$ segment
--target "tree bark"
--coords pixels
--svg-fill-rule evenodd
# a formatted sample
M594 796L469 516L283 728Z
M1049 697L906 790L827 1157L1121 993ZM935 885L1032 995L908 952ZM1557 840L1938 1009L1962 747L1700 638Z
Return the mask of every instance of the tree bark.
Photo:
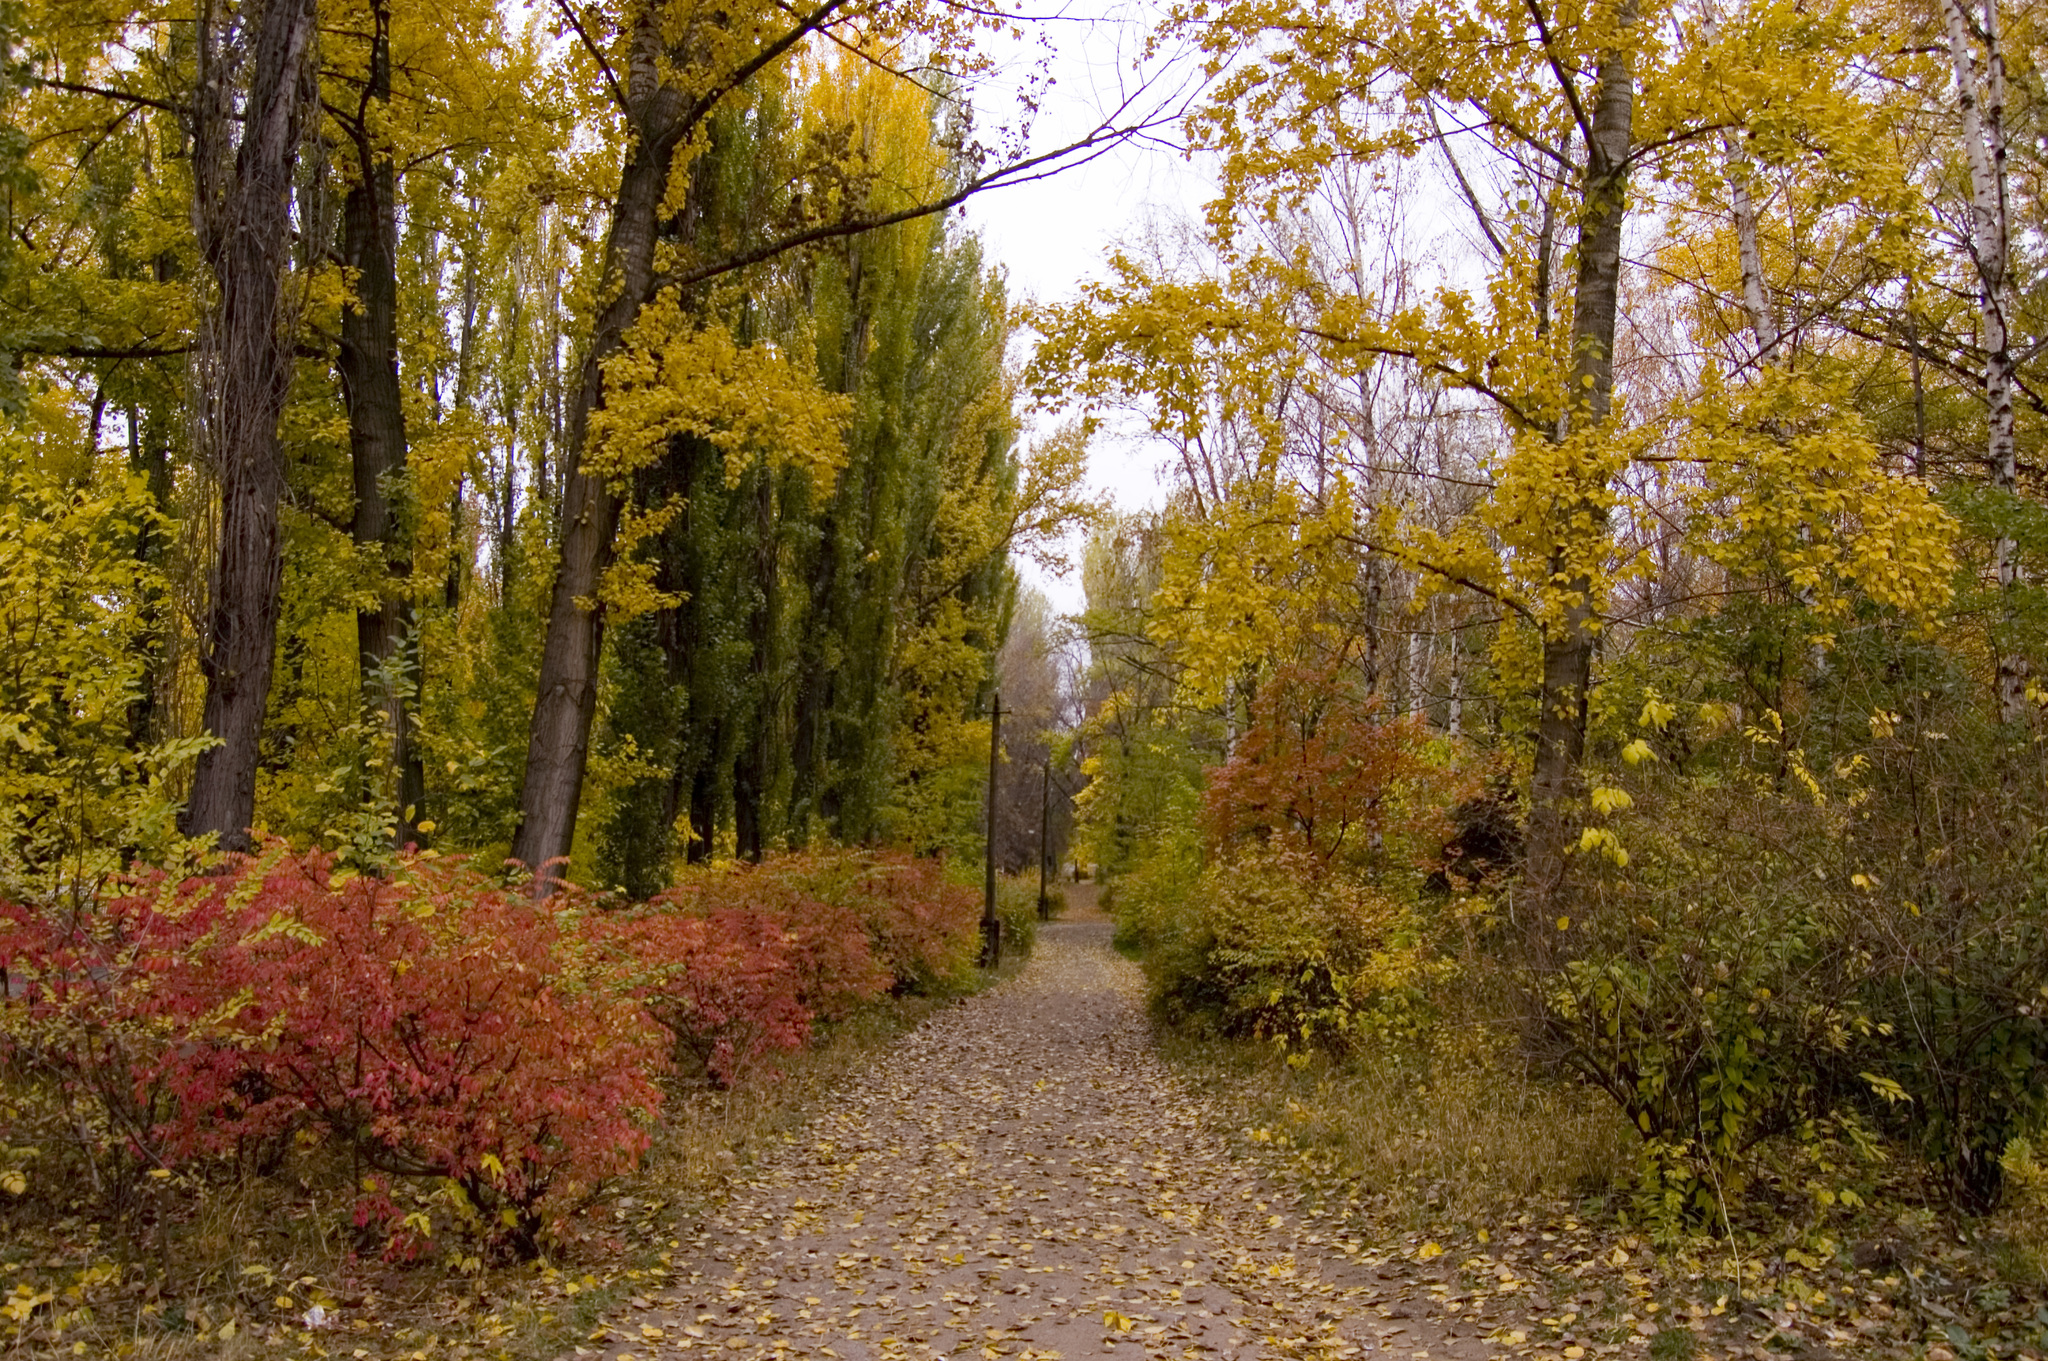
M1749 187L1751 166L1739 143L1732 137L1725 141L1725 174L1730 190L1731 212L1736 233L1742 276L1744 303L1758 347L1758 363L1769 366L1778 362L1781 334L1775 308L1771 305L1764 281L1756 213Z
M754 470L751 505L754 516L754 558L756 597L749 617L752 723L743 736L734 776L736 856L757 863L764 857L768 836L768 800L773 784L773 751L776 723L777 630L780 623L779 538L775 512L775 473L765 466Z
M134 701L129 708L130 748L138 751L161 740L165 735L164 691L168 672L168 601L159 581L144 595L140 603L147 654ZM129 402L124 411L128 433L130 470L145 477L153 509L168 520L171 513L171 461L169 421L155 403L143 408ZM145 519L138 531L134 552L136 560L152 571L161 567L171 543L158 522Z
M606 478L582 465L590 417L604 402L604 363L621 349L624 336L652 292L657 220L673 152L683 132L681 92L659 80L660 36L653 16L643 11L633 39L627 114L633 138L613 207L599 295L603 300L569 405L564 441L565 476L560 524L560 557L553 586L522 789L520 821L512 843L511 857L538 871L562 867L570 853L596 705L604 620L598 589L611 561L624 500Z
M248 850L263 721L271 682L282 575L278 517L285 476L277 428L292 377L293 337L283 291L290 260L293 179L310 93L316 14L315 0L253 0L237 29L247 47L238 63L217 48L221 21L213 4L202 4L198 29L198 79L192 120L195 228L220 290L200 356L208 400L197 424L220 487L220 528L201 666L205 677L204 728L219 742L200 756L182 825L187 835L213 834L223 848ZM237 101L229 83L236 68L250 73L246 100ZM242 132L232 155L226 145L239 101Z
M395 174L389 154L373 142L374 105L388 105L391 95L388 4L379 0L372 7L373 30L367 83L349 131L357 154L357 176L344 201L342 255L353 276L353 298L342 308L337 366L349 422L355 504L351 535L358 549L382 568L376 601L357 611L359 682L365 711L378 716L389 768L381 792L396 801L398 844L418 841L424 794L423 767L412 740L409 700L418 685L412 603L407 592L412 567L406 479L408 443L398 365Z
M2013 392L2015 372L2008 321L2010 212L2004 128L2004 65L1998 32L1996 0L1984 0L1985 70L1981 88L1975 67L1969 20L1959 0L1941 0L1962 125L1962 139L1972 187L1971 245L1978 282L1985 362L1984 389L1988 421L1986 455L1991 485L2009 493L2017 490L2016 442ZM2025 695L2028 666L2025 658L2007 646L1997 655L1995 685L2001 719L2009 724L2027 720L2031 709ZM1994 543L1994 575L2001 589L2011 591L2019 581L2017 543L2003 535Z
M1587 562L1561 551L1552 559L1550 588L1561 601L1543 631L1536 751L1533 765L1524 888L1536 963L1548 961L1552 917L1559 902L1578 819L1592 665L1599 625L1595 582ZM1623 40L1602 55L1598 70L1598 95L1588 134L1582 186L1582 215L1572 327L1571 403L1560 424L1566 434L1603 425L1611 410L1622 244L1634 95L1632 51L1628 41L1635 22L1634 5L1622 7ZM1577 504L1559 507L1559 524L1569 524L1583 513L1592 531L1604 535L1606 516L1601 487L1582 469Z

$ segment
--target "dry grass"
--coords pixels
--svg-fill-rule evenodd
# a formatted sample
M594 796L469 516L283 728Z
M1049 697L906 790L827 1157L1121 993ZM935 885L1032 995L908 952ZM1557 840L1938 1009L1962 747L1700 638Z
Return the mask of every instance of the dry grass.
M1712 1232L1652 1243L1630 1213L1639 1139L1602 1093L1532 1074L1516 1062L1500 1027L1478 1022L1444 1027L1425 1052L1388 1049L1291 1066L1268 1044L1160 1037L1179 1074L1210 1097L1214 1117L1238 1132L1274 1179L1292 1189L1324 1240L1373 1269L1375 1285L1409 1317L1473 1324L1475 1302L1495 1301L1478 1325L1501 1355L1550 1361L1576 1347L1588 1356L1618 1353L1663 1358L1846 1354L1888 1361L1965 1356L2048 1357L2048 1307L2040 1292L2048 1173L2038 1202L2021 1193L1995 1223L1971 1223L1872 1192L1861 1210L1737 1216L1734 1242ZM1504 1270L1519 1280L1512 1298L1496 1294ZM1781 1168L1778 1178L1796 1186L1809 1178ZM1899 1166L1896 1181L1911 1183L1912 1168Z
M1253 1140L1289 1153L1309 1185L1359 1202L1372 1219L1397 1232L1447 1223L1481 1226L1500 1223L1528 1206L1601 1198L1626 1186L1640 1140L1605 1095L1576 1084L1535 1077L1476 1029L1443 1030L1427 1051L1371 1050L1343 1059L1316 1056L1295 1067L1267 1044L1165 1038L1183 1073L1212 1092Z
M605 1186L542 1262L505 1263L480 1260L475 1243L448 1239L423 1263L398 1267L361 1255L345 1209L353 1198L353 1171L317 1149L302 1150L276 1175L197 1186L151 1182L116 1223L76 1187L38 1185L22 1198L0 1197L0 1357L90 1356L162 1361L290 1355L486 1357L515 1361L561 1355L612 1306L658 1276L735 1171L757 1151L790 1134L848 1073L943 1002L906 998L869 1008L782 1063L779 1077L728 1089L677 1092L649 1155L636 1175ZM304 1324L315 1305L327 1312L320 1328ZM4 1312L12 1300L24 1320Z

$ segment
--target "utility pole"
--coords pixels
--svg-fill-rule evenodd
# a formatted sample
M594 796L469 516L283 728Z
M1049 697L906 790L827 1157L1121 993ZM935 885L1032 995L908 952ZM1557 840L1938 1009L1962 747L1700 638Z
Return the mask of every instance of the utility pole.
M1041 921L1051 920L1051 906L1048 891L1048 875L1050 862L1049 825L1049 796L1051 765L1051 757L1049 753L1044 764L1041 797L1041 822L1039 836L1039 888L1037 906L1038 916Z
M999 966L1001 957L1001 924L996 907L996 844L1001 707L999 692L992 695L985 848L984 903L981 924L982 948L980 962L982 967L992 969Z

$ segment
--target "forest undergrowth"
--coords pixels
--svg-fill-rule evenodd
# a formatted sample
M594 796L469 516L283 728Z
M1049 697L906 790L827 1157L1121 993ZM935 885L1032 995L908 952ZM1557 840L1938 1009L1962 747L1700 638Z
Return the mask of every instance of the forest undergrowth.
M1676 1361L1688 1358L1841 1355L1959 1361L2048 1355L2048 1289L2027 1249L2028 1228L2018 1215L1988 1222L1955 1213L1918 1170L1897 1168L1859 1209L1816 1214L1797 1189L1816 1169L1789 1158L1772 1170L1773 1193L1732 1206L1728 1223L1672 1239L1645 1226L1630 1202L1642 1141L1601 1093L1528 1074L1509 1056L1440 1051L1275 1064L1270 1044L1166 1032L1161 1043L1176 1072L1224 1111L1238 1152L1296 1191L1315 1230L1383 1281L1393 1317L1471 1322L1510 1355L1567 1359L1620 1353Z
M1805 770L1770 728L1672 730L1675 710L1652 695L1612 745L1642 744L1604 775L1558 918L1529 921L1527 879L1496 873L1515 823L1501 814L1498 766L1410 720L1389 722L1322 672L1269 680L1228 761L1204 767L1133 849L1110 894L1120 944L1144 965L1163 1040L1187 1077L1220 1097L1239 1147L1297 1185L1329 1236L1368 1263L1415 1317L1468 1326L1520 1355L1573 1358L1647 1345L1657 1357L1848 1353L1892 1357L2040 1357L2048 1347L2035 1052L2039 978L2032 756L1971 733L1952 710L1940 735L1908 746L1885 724L1869 725L1860 749ZM1973 829L1968 855L1925 851L1943 827ZM1901 787L1917 789L1929 831L1916 839Z

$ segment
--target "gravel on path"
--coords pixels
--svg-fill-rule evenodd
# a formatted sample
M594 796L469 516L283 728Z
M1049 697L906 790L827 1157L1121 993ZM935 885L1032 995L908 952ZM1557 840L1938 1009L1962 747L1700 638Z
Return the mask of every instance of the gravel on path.
M1454 1337L1431 1319L1410 1319L1366 1270L1319 1246L1284 1195L1239 1161L1151 1048L1137 969L1110 950L1108 923L1082 920L1041 927L1038 951L1020 976L938 1014L842 1084L836 1103L753 1169L679 1253L671 1286L642 1296L577 1355L629 1361L711 1352L733 1357L924 1358L1211 1358L1381 1356L1474 1361L1499 1354L1477 1336Z

